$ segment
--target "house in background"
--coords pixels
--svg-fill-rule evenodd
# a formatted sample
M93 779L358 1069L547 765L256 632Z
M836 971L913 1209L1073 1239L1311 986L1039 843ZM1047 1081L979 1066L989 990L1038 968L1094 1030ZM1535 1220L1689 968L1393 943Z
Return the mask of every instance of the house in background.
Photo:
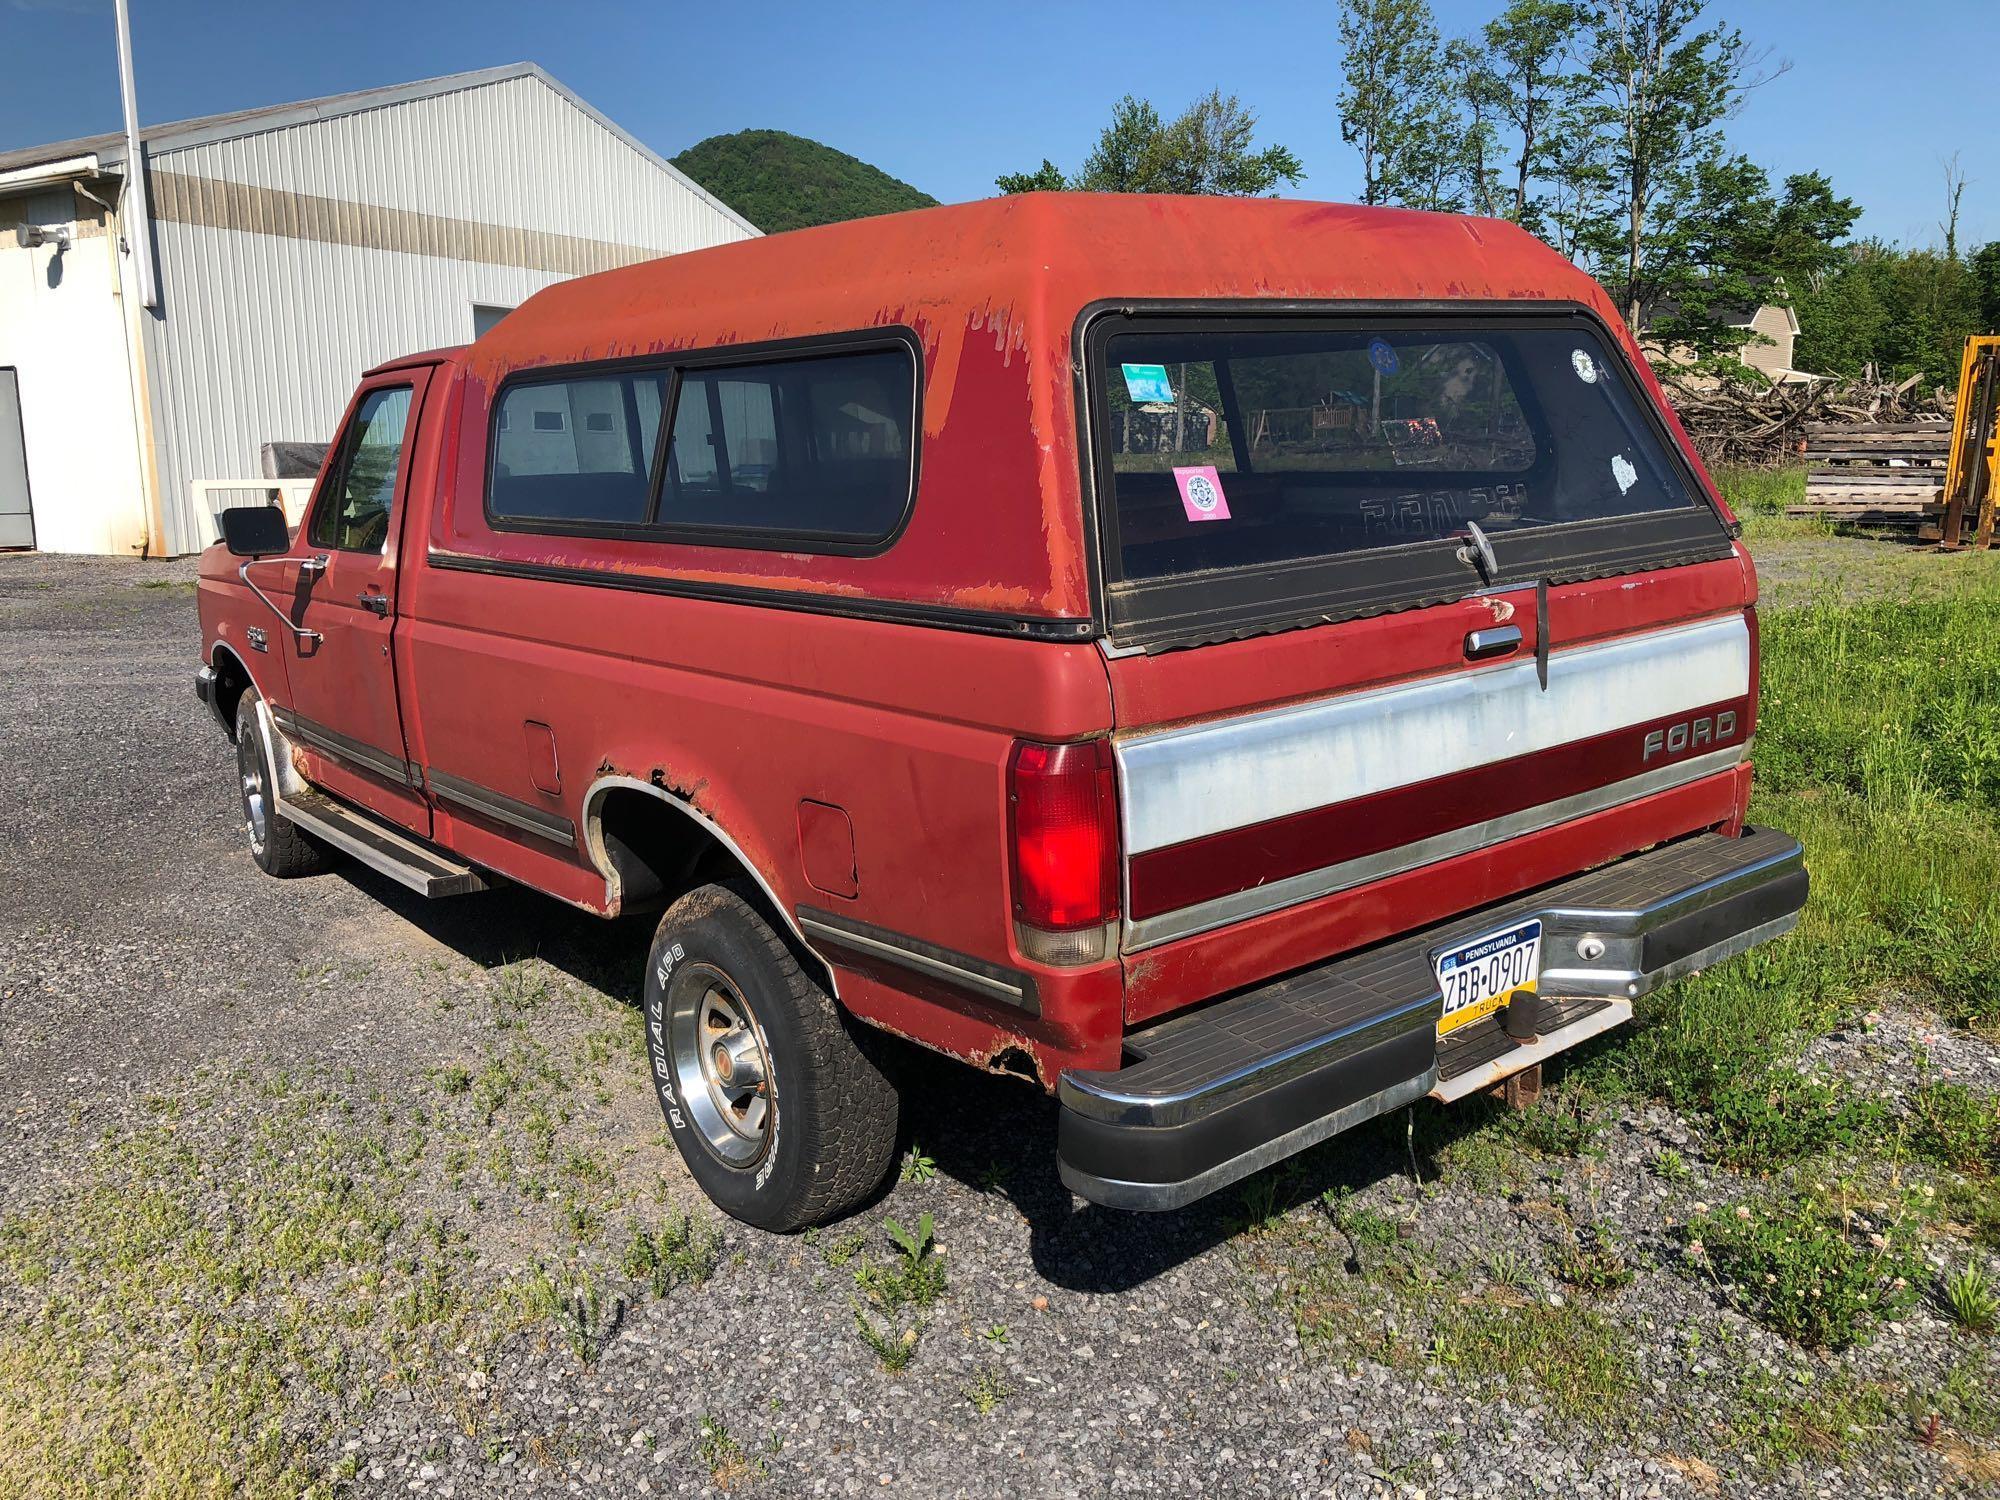
M1807 383L1825 378L1793 367L1795 344L1801 330L1794 307L1767 301L1756 305L1728 306L1712 309L1712 315L1720 326L1747 331L1754 335L1739 351L1736 357L1777 384ZM1664 348L1642 331L1641 344L1650 359L1683 366L1694 361L1692 352L1680 347ZM1653 319L1672 317L1679 311L1676 303L1664 301L1652 310ZM1695 379L1694 384L1713 383Z
M161 306L144 309L121 211L130 166L122 133L0 153L0 545L86 553L173 555L199 550L216 537L212 505L253 502L250 494L195 496L195 482L259 477L265 444L327 441L362 370L393 355L469 341L534 292L565 278L752 236L757 229L533 64L522 64L143 129Z

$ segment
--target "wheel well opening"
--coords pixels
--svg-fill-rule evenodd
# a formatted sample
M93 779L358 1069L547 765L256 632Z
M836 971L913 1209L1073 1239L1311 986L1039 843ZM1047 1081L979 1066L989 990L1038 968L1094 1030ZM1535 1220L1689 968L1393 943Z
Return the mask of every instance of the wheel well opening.
M233 742L236 736L236 718L238 706L244 691L251 685L249 675L238 658L230 650L218 649L213 653L212 668L216 675L215 711L222 721L225 732Z
M697 883L696 872L720 856L734 874L736 862L708 829L659 798L633 789L614 788L604 793L594 810L601 846L619 884L621 910L628 913L662 908Z
M802 944L787 915L775 907L762 884L725 841L717 836L703 821L657 795L631 787L611 787L597 799L590 814L603 855L618 883L620 914L657 912L697 886L724 881L733 882L788 943L812 976L832 993L832 976L823 961Z

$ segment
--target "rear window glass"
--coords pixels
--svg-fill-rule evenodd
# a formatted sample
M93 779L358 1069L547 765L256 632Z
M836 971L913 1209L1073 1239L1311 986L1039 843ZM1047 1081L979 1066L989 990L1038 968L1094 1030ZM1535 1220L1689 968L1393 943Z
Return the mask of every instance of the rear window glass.
M1264 329L1137 331L1108 338L1096 372L1101 450L1110 474L1122 578L1159 579L1214 569L1279 564L1467 535L1469 522L1492 535L1700 505L1667 454L1621 368L1595 333L1582 326L1505 328L1493 324L1474 330Z
M491 514L500 519L632 525L646 522L650 508L652 457L658 436L669 373L656 371L509 385L501 397L496 424L490 495Z
M677 396L659 520L663 525L742 533L784 534L854 544L878 543L896 530L908 505L913 475L913 364L905 352L884 350L808 359L684 371Z

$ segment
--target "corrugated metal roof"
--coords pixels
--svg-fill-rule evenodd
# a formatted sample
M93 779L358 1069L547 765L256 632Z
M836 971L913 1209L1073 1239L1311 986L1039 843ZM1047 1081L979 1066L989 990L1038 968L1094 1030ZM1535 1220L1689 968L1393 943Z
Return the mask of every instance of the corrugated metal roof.
M220 141L230 140L528 77L539 80L652 163L754 234L761 231L534 63L522 62L394 85L144 127L139 133L152 160L164 152ZM0 172L94 154L103 168L122 169L125 147L122 131L0 152Z

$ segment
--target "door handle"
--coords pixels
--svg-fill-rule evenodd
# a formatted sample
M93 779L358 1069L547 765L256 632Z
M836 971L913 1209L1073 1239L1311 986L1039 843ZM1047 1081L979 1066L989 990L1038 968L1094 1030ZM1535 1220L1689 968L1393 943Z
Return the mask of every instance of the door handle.
M386 595L374 592L362 592L358 597L358 602L365 608L380 616L386 617L389 605Z
M1464 655L1469 660L1479 660L1511 652L1521 644L1524 635L1518 626L1509 625L1473 630L1466 635L1464 642Z

